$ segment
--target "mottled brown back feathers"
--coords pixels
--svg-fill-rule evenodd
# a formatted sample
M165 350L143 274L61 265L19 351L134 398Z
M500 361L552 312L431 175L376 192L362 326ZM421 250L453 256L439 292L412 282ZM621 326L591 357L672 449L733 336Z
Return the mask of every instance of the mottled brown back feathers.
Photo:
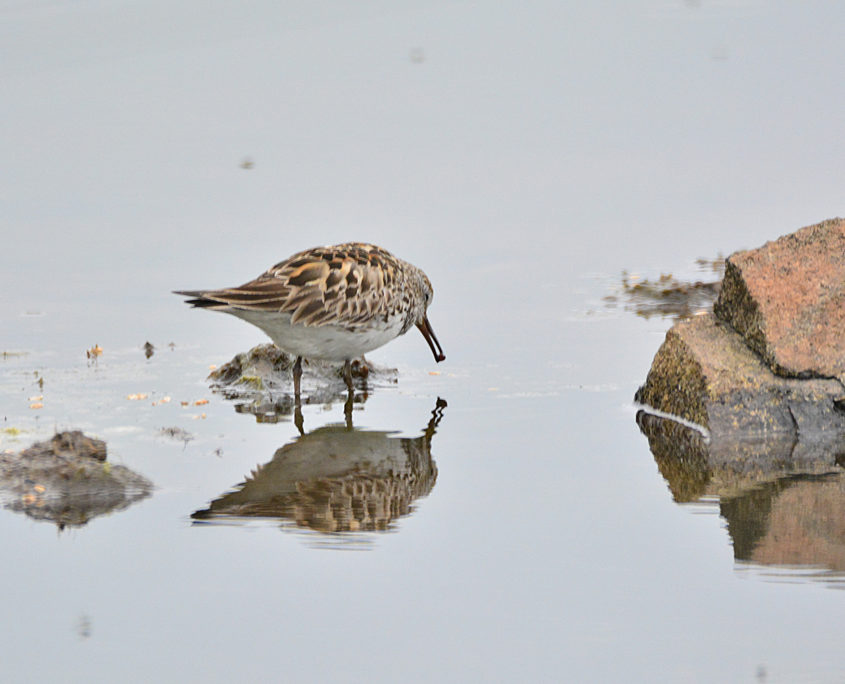
M218 290L182 292L194 298L189 302L196 306L210 308L240 308L257 311L289 313L292 317L291 322L308 326L339 325L349 328L359 327L375 317L385 320L394 315L400 315L399 304L408 300L407 281L409 269L415 269L378 246L359 243L346 243L341 245L317 248L298 253L275 265L256 279L237 287Z

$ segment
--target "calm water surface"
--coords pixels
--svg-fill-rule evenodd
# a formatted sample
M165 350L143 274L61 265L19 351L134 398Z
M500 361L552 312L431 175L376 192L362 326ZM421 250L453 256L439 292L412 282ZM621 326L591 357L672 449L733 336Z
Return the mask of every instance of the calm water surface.
M841 681L845 664L837 629L843 614L843 484L838 472L784 477L751 489L689 488L652 455L631 400L671 322L610 309L601 298L617 291L621 270L695 276L694 259L751 246L843 211L843 7L829 3L736 2L532 3L408 2L400 12L387 2L258 3L225 7L147 1L120 5L95 1L0 4L0 203L0 349L15 353L0 358L1 449L19 450L59 429L78 428L108 441L109 461L130 467L155 483L153 495L120 511L63 528L10 509L0 511L4 556L0 670L4 681L573 681ZM399 369L398 382L375 385L353 412L354 431L345 429L342 400L306 405L302 437L287 415L264 421L208 388L208 369L265 340L259 331L233 318L189 310L170 290L241 283L295 250L352 239L376 242L426 269L437 292L429 315L448 358L437 366L416 331L372 354L374 362ZM105 351L94 363L84 353L96 343Z

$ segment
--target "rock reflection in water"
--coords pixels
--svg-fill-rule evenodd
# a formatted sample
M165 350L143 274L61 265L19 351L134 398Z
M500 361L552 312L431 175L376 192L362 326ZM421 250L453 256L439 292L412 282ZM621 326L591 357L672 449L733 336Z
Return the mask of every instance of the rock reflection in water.
M765 565L796 566L821 566L839 572L845 572L845 473L830 473L823 475L797 475L769 483L742 496L720 502L720 514L726 519L733 542L735 559Z
M429 494L436 482L437 470L431 455L431 442L447 403L439 398L423 435L416 438L399 438L389 432L360 430L341 425L325 426L303 435L277 450L271 461L259 467L235 490L213 501L208 509L197 511L192 516L197 522L228 522L240 518L276 518L300 527L324 533L375 531L389 529L396 519L412 512L414 500Z
M796 440L791 435L752 440L707 439L699 432L681 424L640 411L636 418L641 430L647 437L652 454L677 503L716 500L732 541L736 562L792 568L823 568L836 574L845 573L845 473L841 466L845 458L845 434L818 435L812 440Z

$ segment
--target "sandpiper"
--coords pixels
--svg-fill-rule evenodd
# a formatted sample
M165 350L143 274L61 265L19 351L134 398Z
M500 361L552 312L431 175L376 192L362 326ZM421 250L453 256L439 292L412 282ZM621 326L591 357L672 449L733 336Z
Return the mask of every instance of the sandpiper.
M416 325L424 336L437 362L446 358L425 313L433 298L432 284L423 271L375 245L351 242L327 247L318 247L300 252L273 266L255 279L240 286L216 290L174 291L189 298L186 302L196 307L232 314L262 329L278 347L296 357L293 372L295 395L299 394L303 358L344 362L344 375L348 389L352 389L351 360L382 346Z

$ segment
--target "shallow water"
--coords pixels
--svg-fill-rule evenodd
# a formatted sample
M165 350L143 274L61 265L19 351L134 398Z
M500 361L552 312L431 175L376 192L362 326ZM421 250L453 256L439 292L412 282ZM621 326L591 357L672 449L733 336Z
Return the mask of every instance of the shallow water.
M362 681L838 681L845 662L835 630L843 610L839 472L784 476L733 499L714 487L684 499L638 429L632 399L671 321L657 316L645 320L602 300L620 289L622 270L696 276L695 260L751 246L842 212L842 8L825 3L689 2L482 4L461 2L413 3L260 3L232 8L152 2L122 5L93 1L0 6L0 81L1 321L0 356L1 449L19 450L59 429L78 428L107 441L110 461L128 466L156 484L153 496L81 526L58 527L11 510L0 511L4 553L1 655L3 681L227 681L233 678ZM416 331L371 354L376 363L398 369L398 383L376 385L352 412L355 432L346 431L342 400L304 406L304 438L288 417L260 421L208 387L208 369L264 341L261 332L231 317L190 310L170 290L239 284L297 249L352 239L376 242L427 270L437 294L429 315L448 359L436 365ZM320 463L307 445L339 439L349 467ZM371 447L381 457L379 467L354 454ZM248 478L263 492L245 502ZM104 351L95 361L84 354L97 343Z

